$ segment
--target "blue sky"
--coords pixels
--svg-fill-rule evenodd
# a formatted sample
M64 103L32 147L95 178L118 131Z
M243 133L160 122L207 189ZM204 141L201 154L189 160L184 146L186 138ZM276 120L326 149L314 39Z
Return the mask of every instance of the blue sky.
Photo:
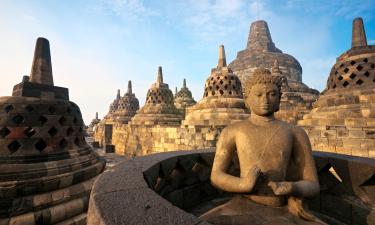
M187 78L187 84L196 100L201 100L205 80L217 63L218 45L224 44L229 64L236 56L237 52L245 48L250 24L257 19L267 20L275 45L284 52L292 55L300 62L303 69L303 81L308 85L319 90L324 89L330 69L339 55L350 48L352 20L360 15L364 20L368 43L375 44L375 0L365 0L359 1L337 0L257 0L177 0L173 1L129 0L68 0L64 1L54 0L1 0L0 15L0 77L0 96L10 95L14 84L19 83L24 75L30 73L33 52L36 38L42 36L50 40L55 85L69 87L70 99L80 106L85 122L89 123L98 110L100 118L107 113L109 105L115 97L117 88L124 94L129 79L133 81L133 90L143 106L147 90L156 79L157 66L162 65L164 74L164 80L174 92L175 86L181 87L183 78Z

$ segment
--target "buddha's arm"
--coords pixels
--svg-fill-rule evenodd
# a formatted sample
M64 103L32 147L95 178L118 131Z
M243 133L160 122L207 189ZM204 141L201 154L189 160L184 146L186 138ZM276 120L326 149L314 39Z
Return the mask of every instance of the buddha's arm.
M312 151L310 142L308 136L302 128L296 127L294 130L294 137L293 156L300 174L301 180L293 183L292 194L297 196L306 197L312 197L318 194L320 189L317 173L314 160L312 155Z
M246 177L236 177L231 175L226 172L232 160L234 152L236 148L235 141L233 133L229 131L229 126L222 131L217 143L215 156L211 174L211 181L214 186L225 191L242 193L245 192L250 192L254 186L259 173L260 173L259 169L255 168L250 171Z

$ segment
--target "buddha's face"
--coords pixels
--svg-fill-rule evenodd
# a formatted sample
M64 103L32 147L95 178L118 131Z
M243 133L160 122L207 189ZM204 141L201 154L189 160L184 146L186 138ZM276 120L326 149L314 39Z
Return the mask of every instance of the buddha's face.
M248 106L249 106L252 113L254 113L259 116L269 116L271 115L279 109L280 99L280 93L277 86L276 85L271 83L266 83L268 84L256 84L252 86L249 94L247 97L246 102Z

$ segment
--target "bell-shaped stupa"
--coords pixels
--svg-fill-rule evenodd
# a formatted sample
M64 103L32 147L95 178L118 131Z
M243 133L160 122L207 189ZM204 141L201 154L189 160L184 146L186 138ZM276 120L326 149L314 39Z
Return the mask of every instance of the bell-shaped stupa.
M182 110L183 113L185 113L185 109L195 104L196 104L196 102L193 97L191 92L188 88L186 84L186 79L183 79L183 84L181 89L177 92L177 87L174 101L176 108Z
M182 119L182 115L179 110L175 107L173 93L169 88L168 84L163 82L163 78L162 67L159 66L157 75L157 79L156 83L152 84L151 88L147 91L146 101L145 105L140 109L138 111L131 121L131 125L155 125L180 124Z
M225 126L234 122L245 119L250 115L244 104L241 82L239 78L233 73L231 69L227 67L224 47L222 44L219 48L219 58L217 67L211 70L211 74L206 81L203 98L195 105L186 109L186 116L183 125L218 126Z
M130 80L128 82L128 87L127 91L122 98L118 101L118 105L116 110L113 114L114 119L117 123L121 123L124 124L128 123L131 119L136 113L139 108L139 102L135 95L132 91L132 84Z
M90 192L96 176L102 172L105 166L105 161L96 154L85 141L85 127L79 107L74 103L69 101L68 88L54 86L53 80L49 42L44 38L37 38L34 58L30 77L25 76L22 82L14 86L12 96L0 97L0 219L0 224L85 224Z
M375 45L367 45L366 37L362 18L357 18L353 20L352 39L352 47L347 51L338 57L330 72L327 82L326 88L313 107L312 111L303 118L298 124L304 127L310 137L311 143L314 149L345 154L369 157L375 157L375 51Z

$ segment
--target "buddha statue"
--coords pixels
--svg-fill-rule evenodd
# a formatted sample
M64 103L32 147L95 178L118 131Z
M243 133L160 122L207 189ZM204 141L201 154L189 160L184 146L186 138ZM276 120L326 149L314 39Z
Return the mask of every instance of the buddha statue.
M307 210L302 200L317 195L320 190L318 178L313 158L309 139L304 130L291 124L275 119L274 114L279 108L281 93L281 86L286 80L283 76L271 74L269 70L262 68L257 68L252 76L245 84L245 102L251 111L250 117L246 120L229 125L222 132L219 138L211 174L211 183L217 188L225 191L239 194L224 204L212 209L201 216L202 219L214 224L247 224L251 225L286 224L325 224ZM232 175L228 171L233 161L237 160L239 167L239 176Z

